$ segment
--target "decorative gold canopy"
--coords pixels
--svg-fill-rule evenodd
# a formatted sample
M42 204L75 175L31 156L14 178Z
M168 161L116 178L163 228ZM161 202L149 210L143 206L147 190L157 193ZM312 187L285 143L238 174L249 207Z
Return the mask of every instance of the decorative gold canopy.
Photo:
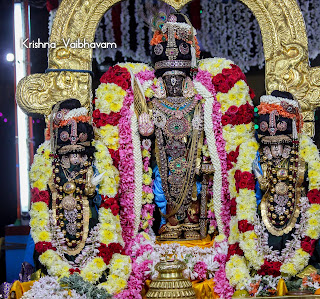
M268 94L275 89L289 91L296 96L301 105L305 124L304 129L310 136L314 136L314 109L320 106L320 67L310 67L308 57L308 44L305 26L302 14L296 0L240 0L249 7L257 19L262 33L264 51L266 63L266 89ZM49 50L48 68L54 69L92 70L92 48L80 49L65 48L63 40L75 41L79 39L88 42L94 42L95 32L100 20L108 9L120 0L63 0L55 17L50 38L51 43L56 43L56 47ZM62 71L43 74L34 74L26 77L20 81L17 91L17 102L25 112L40 113L47 115L51 112L52 105L61 100L72 97L79 99L83 105L89 106L92 96L91 79L89 73ZM163 0L178 10L192 0Z

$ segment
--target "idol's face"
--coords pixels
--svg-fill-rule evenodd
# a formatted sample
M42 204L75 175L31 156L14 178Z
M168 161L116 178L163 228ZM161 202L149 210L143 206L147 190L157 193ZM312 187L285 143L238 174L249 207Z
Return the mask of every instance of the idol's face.
M274 158L280 158L282 156L283 150L283 145L281 144L274 144L272 145L271 146L271 153Z
M184 76L180 75L165 75L167 76L163 76L163 77L167 91L168 96L174 97L181 96L182 96L182 90L184 78Z
M81 163L81 154L76 153L72 153L71 155L70 153L69 160L70 158L70 163L73 165L77 165Z

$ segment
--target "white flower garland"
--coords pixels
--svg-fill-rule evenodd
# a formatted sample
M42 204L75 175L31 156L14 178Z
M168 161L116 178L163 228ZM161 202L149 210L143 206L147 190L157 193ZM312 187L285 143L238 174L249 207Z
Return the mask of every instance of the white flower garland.
M105 41L111 43L115 43L115 39L114 34L112 22L112 8L105 13L103 20L105 27L103 27L103 25L100 21L99 26L98 26L96 31L95 40L100 41ZM93 56L97 61L100 65L101 64L103 63L106 57L109 57L113 59L111 60L115 60L116 52L117 54L118 49L109 48L107 49L100 48L96 47L93 52ZM102 29L105 28L105 30Z
M88 109L84 107L80 107L82 108L78 108L70 110L64 117L64 120L66 120L77 117L82 116L87 116L88 114Z
M140 222L142 202L142 187L143 167L141 149L137 118L135 113L133 103L130 108L132 112L131 123L132 139L133 147L134 171L135 186L134 197L135 220L135 224L134 237L138 232Z
M130 45L130 39L131 41L130 32L130 13L129 9L130 1L125 1L121 2L121 14L120 18L121 22L120 29L121 27L121 52L125 59L129 58L134 56L134 52L131 50Z
M214 167L215 168L212 199L208 205L209 208L213 207L218 226L219 234L223 234L223 225L221 217L221 199L222 181L221 166L219 157L215 141L215 136L213 128L212 119L212 110L214 98L210 92L199 82L195 80L194 84L195 88L200 95L205 99L204 108L204 129L206 136L211 160Z
M44 276L39 279L39 280L34 282L32 288L23 294L22 299L35 299L40 298L61 299L87 299L87 296L78 294L75 290L68 290L62 289L56 277Z
M145 25L143 21L141 21L144 10L144 0L136 0L135 2L134 0L135 12L135 19L137 24L136 31L136 50L132 58L139 61L149 62L151 58L147 59L145 58L148 57L148 56L146 52L145 41L145 31L144 29Z

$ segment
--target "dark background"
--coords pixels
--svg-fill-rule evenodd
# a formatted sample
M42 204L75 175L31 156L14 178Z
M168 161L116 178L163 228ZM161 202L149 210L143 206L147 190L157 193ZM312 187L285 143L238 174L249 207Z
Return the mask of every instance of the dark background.
M15 121L14 76L14 63L6 60L6 53L14 53L13 33L13 1L4 0L0 0L0 63L1 67L0 76L0 111L3 115L0 119L0 238L4 236L5 230L5 226L15 223L17 216L16 154ZM31 39L37 39L39 36L42 41L47 41L48 37L48 13L46 7L41 6L39 7L31 6L30 9L31 24ZM31 73L43 73L47 67L47 49L31 49ZM44 122L43 117L35 115L33 128L35 137L33 141L36 147L43 141ZM5 264L3 246L0 246L0 283L5 281ZM5 117L8 122L3 122Z
M0 49L0 61L1 65L0 78L0 111L3 115L0 119L0 137L1 141L0 150L0 237L4 236L4 226L10 224L14 223L17 217L16 167L15 138L15 118L14 111L15 107L14 90L14 63L6 61L6 53L14 53L13 34L13 2L6 0L0 0L0 26L1 30ZM46 7L39 8L32 5L30 9L31 23L31 40L39 38L45 42L48 38L48 13ZM47 49L31 49L31 73L43 73L47 67ZM44 119L40 115L33 118L34 122L33 128L35 137L34 142L37 147L43 140ZM5 117L9 122L4 122Z

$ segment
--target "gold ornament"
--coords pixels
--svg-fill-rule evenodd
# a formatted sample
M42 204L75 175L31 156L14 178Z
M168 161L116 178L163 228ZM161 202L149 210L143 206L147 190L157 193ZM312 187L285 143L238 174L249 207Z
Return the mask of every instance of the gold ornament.
M160 273L157 279L151 282L149 290L146 295L147 299L153 298L162 299L179 298L192 299L196 299L195 292L192 287L190 280L183 277L182 271L186 269L186 264L183 262L175 258L175 256L173 260L168 260L166 256L165 261L161 261L155 265L155 269Z
M287 194L288 190L288 187L286 183L282 182L278 182L275 186L275 190L277 194L282 195L283 195Z
M305 277L307 277L311 275L312 274L317 274L317 270L314 266L310 265L308 265L305 269L298 274L296 276L302 279Z
M76 189L76 186L74 182L66 182L63 186L63 190L65 193L70 194L74 193Z
M76 206L76 201L74 197L70 195L66 196L65 196L62 201L62 205L63 209L68 210L68 211L73 210Z

